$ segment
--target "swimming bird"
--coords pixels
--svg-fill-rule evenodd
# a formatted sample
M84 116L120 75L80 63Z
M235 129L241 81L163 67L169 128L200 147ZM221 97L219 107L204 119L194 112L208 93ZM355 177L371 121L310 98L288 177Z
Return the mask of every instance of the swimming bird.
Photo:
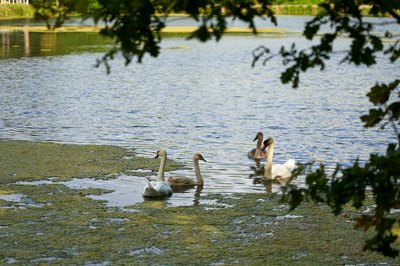
M157 151L155 158L155 159L159 157L161 158L161 160L159 170L156 181L149 181L144 190L142 195L145 197L160 197L169 196L173 193L172 189L168 183L164 181L164 174L167 157L167 154L165 149L161 149Z
M275 144L274 139L271 137L264 141L263 149L269 148L268 149L267 156L267 160L264 169L264 178L269 179L286 179L291 177L292 175L292 170L294 170L295 166L295 162L294 158L292 158L288 160L283 164L273 164L273 155Z
M262 149L263 135L263 133L262 132L258 132L253 140L254 141L258 140L257 141L257 143L256 148L254 148L248 152L248 157L251 159L257 159L255 160L265 159L266 157L266 153L265 149Z
M200 172L199 161L200 160L207 162L204 158L200 153L197 152L193 154L193 164L195 175L197 179L195 180L185 176L173 176L169 177L168 182L169 183L171 187L175 188L192 187L197 185L198 186L203 186L203 179Z

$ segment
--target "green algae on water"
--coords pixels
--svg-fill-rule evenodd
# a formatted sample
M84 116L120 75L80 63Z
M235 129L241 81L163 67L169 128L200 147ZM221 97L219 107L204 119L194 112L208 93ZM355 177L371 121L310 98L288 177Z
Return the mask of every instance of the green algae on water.
M4 195L24 195L30 204L0 200L0 264L35 265L47 264L66 265L191 265L195 264L202 265L322 265L398 265L400 260L387 258L375 253L361 251L366 236L364 232L353 228L351 215L333 216L328 209L314 204L305 204L290 213L286 204L281 203L279 196L267 193L249 194L200 194L201 202L208 202L199 206L166 207L163 201L142 202L131 206L130 210L108 207L103 202L90 199L86 194L100 194L108 191L98 189L78 190L56 183L31 186L15 183L22 180L42 180L49 177L68 179L75 177L111 175L134 169L158 169L158 162L153 159L138 158L125 149L107 146L75 145L11 141L0 141L0 193Z
M100 177L110 176L120 174L130 170L147 169L154 171L158 171L159 161L150 158L136 157L134 151L119 147L95 145L77 145L57 144L49 142L38 142L20 141L0 140L0 184L4 184L17 181L28 181L41 180L49 178L55 178L59 181L65 181L73 178ZM179 167L177 163L170 161L167 165L167 171Z

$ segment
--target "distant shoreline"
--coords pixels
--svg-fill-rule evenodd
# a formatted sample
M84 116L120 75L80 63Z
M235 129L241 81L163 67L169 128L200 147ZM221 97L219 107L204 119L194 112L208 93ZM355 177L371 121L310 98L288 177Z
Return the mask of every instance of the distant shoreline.
M24 31L42 33L55 33L78 32L88 32L88 33L92 32L96 33L100 31L103 27L97 26L63 26L59 28L52 30L49 29L45 26L0 26L0 31ZM162 29L161 33L190 33L196 30L198 28L195 26L175 26L171 27L166 27ZM285 33L285 30L281 28L257 28L257 33L269 33L274 34ZM226 33L252 33L252 29L248 28L241 28L235 27L226 29Z
M316 16L321 9L317 4L276 4L268 6L273 10L275 16L293 15ZM34 9L32 6L24 4L0 4L0 20L30 18L34 18ZM371 6L365 5L361 5L360 7L366 15ZM171 17L182 16L190 16L187 14L172 13L167 15ZM70 14L71 17L79 15L80 14ZM161 16L163 14L158 14Z
M316 15L319 10L318 5L314 4L310 5L304 4L277 4L268 6L274 11L275 15ZM0 4L0 20L12 19L27 18L33 18L34 14L34 9L32 6L24 4ZM171 17L182 16L189 16L188 14L172 13L167 15ZM161 16L163 14L155 14ZM74 16L73 14L69 16Z

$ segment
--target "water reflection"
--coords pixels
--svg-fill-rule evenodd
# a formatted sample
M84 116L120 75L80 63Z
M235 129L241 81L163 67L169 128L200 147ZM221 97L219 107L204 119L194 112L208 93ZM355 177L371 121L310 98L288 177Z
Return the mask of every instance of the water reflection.
M18 35L13 32L4 31L6 32L0 32L1 37L2 51L0 58L8 58L12 57L12 51L20 45L22 46L21 52L19 52L20 55L24 57L29 57L31 53L30 40L30 35L29 31L25 29L21 32ZM23 37L21 39L21 41L19 37ZM17 36L20 35L22 36Z
M194 188L172 188L174 193L186 193L193 194L194 196L192 202L194 203L191 205L198 206L200 203L201 193L203 189L204 186L202 184L201 186L197 186ZM194 194L193 192L194 190Z
M107 51L107 44L111 44L111 41L95 33L82 33L78 32L70 33L38 32L30 32L26 27L23 31L0 31L1 41L1 48L0 59L11 58L16 58L46 56L64 55L74 53Z
M286 186L295 179L291 178L283 179L266 179L264 176L264 167L265 163L261 164L261 160L255 160L256 164L250 167L253 173L249 174L249 179L251 179L254 185L260 185L264 186L266 192L271 193L279 193L281 192L281 188Z
M24 55L25 57L29 57L31 53L30 40L30 34L28 30L26 29L25 28L23 32L24 34Z

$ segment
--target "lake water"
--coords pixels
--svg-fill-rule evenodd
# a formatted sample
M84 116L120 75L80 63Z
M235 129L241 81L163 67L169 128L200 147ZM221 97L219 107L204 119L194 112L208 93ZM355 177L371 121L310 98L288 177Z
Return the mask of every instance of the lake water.
M299 34L299 26L306 21L306 17L280 17L280 27L287 29L285 34L249 36L229 35L219 42L200 43L177 37L163 39L161 55L157 58L144 57L144 64L133 63L126 67L120 58L113 61L110 75L105 74L105 68L93 66L110 44L95 34L74 33L62 34L45 34L21 32L1 32L0 89L0 138L48 141L79 144L107 144L134 148L139 156L153 157L160 147L166 148L170 158L184 163L190 169L176 171L176 173L194 176L192 169L192 153L199 150L208 162L200 164L205 183L202 193L216 193L279 191L278 184L271 187L255 183L250 176L254 162L247 158L247 151L255 147L254 136L260 130L267 136L273 136L276 141L274 163L282 163L293 156L299 164L314 161L326 163L331 170L338 163L349 166L357 157L362 163L369 158L369 153L383 153L389 140L395 140L392 130L364 129L359 117L371 107L365 94L373 84L393 80L400 71L400 66L384 60L372 68L359 67L339 63L343 55L339 53L330 60L324 72L313 70L301 76L300 88L296 90L280 83L279 77L284 68L277 57L264 66L251 67L252 51L262 44L277 52L281 46L295 43L300 46L310 45ZM140 196L144 181L137 177L123 176L120 181L132 184L133 191L120 192L127 200L119 205L128 205L142 200ZM198 197L194 188L182 193L176 193L166 201L171 205L193 204ZM339 51L345 48L349 41L341 37L335 47ZM118 189L118 179L108 184ZM294 182L302 184L301 178Z

